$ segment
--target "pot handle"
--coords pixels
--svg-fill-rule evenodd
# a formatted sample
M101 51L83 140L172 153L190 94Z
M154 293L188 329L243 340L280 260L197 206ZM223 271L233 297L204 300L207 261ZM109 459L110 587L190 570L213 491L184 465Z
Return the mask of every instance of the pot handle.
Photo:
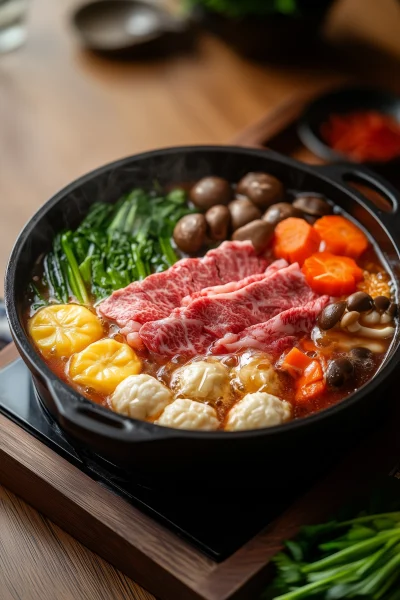
M139 442L146 442L165 437L162 432L155 431L150 423L132 420L94 403L79 400L76 394L62 382L56 379L47 380L47 387L57 410L59 422L62 428L73 437L86 444L95 444L114 443L130 445Z
M400 192L387 180L377 173L363 166L359 166L345 163L339 163L313 167L316 171L344 187L346 191L356 196L360 201L363 204L389 226L398 221L400 216ZM362 184L379 193L387 199L391 206L391 210L385 211L379 208L376 204L354 187L349 185L347 181L352 181Z

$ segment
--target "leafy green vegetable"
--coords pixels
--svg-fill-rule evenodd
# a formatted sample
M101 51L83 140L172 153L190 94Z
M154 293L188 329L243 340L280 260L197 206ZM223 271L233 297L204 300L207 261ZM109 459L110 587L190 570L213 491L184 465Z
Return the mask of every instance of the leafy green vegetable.
M38 306L45 303L44 296L38 289L47 289L49 297L54 301L65 304L71 297L81 304L89 304L91 298L98 301L106 297L115 290L124 287L133 281L142 279L154 272L162 271L174 264L179 259L171 244L171 236L176 223L183 215L193 212L187 206L185 192L177 188L164 196L158 192L148 193L140 189L135 189L123 197L114 205L103 203L96 203L92 205L87 215L75 231L65 231L55 237L51 251L44 257L42 280L38 286L31 284L30 295Z
M280 552L274 559L277 571L273 584L264 592L263 599L279 600L306 600L311 597L320 600L360 599L369 600L400 600L400 512L396 512L362 515L350 520L342 521L332 521L319 525L303 527L297 539L285 542L287 552Z

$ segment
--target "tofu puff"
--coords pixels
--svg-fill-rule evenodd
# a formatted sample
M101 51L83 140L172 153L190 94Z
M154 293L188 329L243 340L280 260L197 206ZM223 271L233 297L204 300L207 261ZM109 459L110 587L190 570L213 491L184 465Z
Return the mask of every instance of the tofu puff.
M166 407L156 423L157 424L163 426L180 429L210 431L218 429L220 425L217 414L214 408L210 405L184 398L180 398L168 405Z
M270 394L263 392L256 392L245 396L231 408L226 418L225 431L235 431L257 429L279 425L289 420L292 415L292 408L290 403Z
M263 353L256 353L252 354L247 352L240 357L240 363L233 371L234 376L233 383L240 391L247 393L252 393L260 391L279 396L282 388L279 375L271 363L267 354Z
M220 425L216 411L209 405L183 398L174 400L170 391L167 387L151 375L142 374L130 376L119 384L111 398L111 405L114 411L132 418L143 420L153 420L158 417L156 424L168 427L191 430L216 430Z
M230 374L228 369L222 364L215 360L203 360L199 361L195 361L176 370L173 375L171 382L171 386L176 396L197 401L214 403L219 400L225 401L229 398L231 393L230 382Z
M146 374L132 375L128 377L117 386L111 398L111 405L114 411L132 418L143 420L153 419L159 416L165 408L173 399L171 392L167 387L155 378Z

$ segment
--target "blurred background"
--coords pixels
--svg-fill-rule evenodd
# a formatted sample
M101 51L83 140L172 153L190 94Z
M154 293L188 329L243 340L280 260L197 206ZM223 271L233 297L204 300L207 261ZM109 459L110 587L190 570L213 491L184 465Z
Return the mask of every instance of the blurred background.
M118 0L104 0L84 7L75 0L0 0L0 86L0 274L4 273L8 255L20 229L37 208L59 189L89 170L120 157L153 148L183 144L228 143L236 138L240 131L262 118L295 94L316 94L344 83L373 84L400 94L400 4L395 0L227 0L158 0L152 12L132 1L128 7ZM0 295L4 292L1 278Z

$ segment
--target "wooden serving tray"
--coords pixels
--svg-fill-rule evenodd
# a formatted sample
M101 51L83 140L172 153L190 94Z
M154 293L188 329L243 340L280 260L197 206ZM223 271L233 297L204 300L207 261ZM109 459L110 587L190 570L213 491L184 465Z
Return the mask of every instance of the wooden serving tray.
M367 493L378 480L391 472L400 478L400 473L394 468L400 455L400 438L397 433L400 414L397 419L392 418L387 426L373 435L304 496L270 525L223 562L217 564L143 513L90 478L10 420L0 414L0 482L76 538L161 599L168 600L219 600L256 598L269 578L271 557L280 549L282 540L294 535L302 524L313 523L326 519L352 496ZM15 346L11 344L0 353L0 369L17 357Z

